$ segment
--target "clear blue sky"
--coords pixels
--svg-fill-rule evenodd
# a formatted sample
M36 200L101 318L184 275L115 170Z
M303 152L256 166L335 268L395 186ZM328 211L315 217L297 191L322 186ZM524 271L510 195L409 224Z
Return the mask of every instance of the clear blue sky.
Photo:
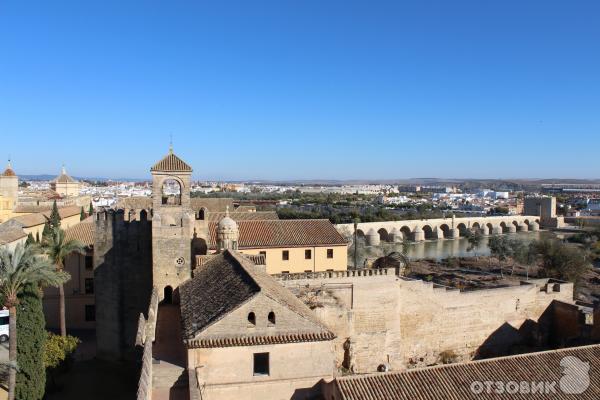
M0 1L0 127L2 159L10 154L17 173L57 173L64 161L70 173L77 176L146 177L150 166L166 153L171 132L176 152L194 167L196 178L227 179L470 177L475 178L560 177L600 178L600 4L597 0L533 1L307 1L139 1L56 2Z

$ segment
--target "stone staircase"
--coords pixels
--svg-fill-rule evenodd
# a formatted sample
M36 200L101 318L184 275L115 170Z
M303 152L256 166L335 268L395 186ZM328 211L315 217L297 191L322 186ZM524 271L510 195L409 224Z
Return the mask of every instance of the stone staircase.
M178 305L159 305L158 312L156 332L156 339L153 348L153 373L152 400L189 400L189 389L188 376L186 366L186 352L182 342L180 318L180 311Z

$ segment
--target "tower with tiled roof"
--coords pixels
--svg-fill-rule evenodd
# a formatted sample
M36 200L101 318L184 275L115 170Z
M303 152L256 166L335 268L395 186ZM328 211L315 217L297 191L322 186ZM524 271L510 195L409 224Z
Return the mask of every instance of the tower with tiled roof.
M174 153L171 146L167 155L155 164L151 169L153 184L152 250L153 258L153 284L157 288L162 299L170 301L174 292L180 284L191 277L191 240L193 232L194 213L190 205L190 191L192 168Z
M63 164L60 175L55 178L50 184L50 188L56 192L62 197L79 196L81 186L80 182L68 175L65 167Z
M0 222L1 222L11 217L13 210L17 203L18 195L18 178L12 167L10 159L6 168L0 176Z

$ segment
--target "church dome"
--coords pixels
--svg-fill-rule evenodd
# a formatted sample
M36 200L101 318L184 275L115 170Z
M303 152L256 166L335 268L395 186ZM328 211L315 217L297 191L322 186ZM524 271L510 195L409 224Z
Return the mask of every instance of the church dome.
M229 215L229 211L227 206L226 216L221 219L218 224L218 230L221 231L227 231L236 230L237 232L238 228L237 224Z
M5 170L2 174L2 176L7 177L15 177L16 175L15 171L12 169L11 162L9 161Z

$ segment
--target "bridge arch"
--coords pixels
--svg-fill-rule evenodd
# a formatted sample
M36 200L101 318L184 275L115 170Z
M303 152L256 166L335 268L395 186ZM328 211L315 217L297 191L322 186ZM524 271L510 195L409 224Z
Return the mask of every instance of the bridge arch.
M365 236L365 234L363 230L359 229L357 229L357 236L361 238L364 238Z
M443 234L443 237L446 238L451 238L451 234L450 227L446 224L441 224L438 228L438 233L440 230Z
M426 240L435 239L436 239L432 227L429 225L425 225L422 227L423 233L424 231L424 236Z
M471 230L475 232L481 230L481 224L480 226L479 222L474 222L471 226Z
M467 226L463 223L459 223L457 226L459 232L459 236L466 236L467 232Z
M503 222L499 222L501 223L499 224L501 228L503 233L507 233L509 232L509 228L506 222L502 221Z
M386 242L390 241L388 231L384 228L382 227L377 231L379 235L380 239L380 241L384 241Z
M402 226L400 229L401 234L402 232L403 238L404 240L408 240L412 237L412 233L411 229L407 226Z
M492 223L488 223L484 225L484 229L487 229L489 235L493 234L493 225Z

